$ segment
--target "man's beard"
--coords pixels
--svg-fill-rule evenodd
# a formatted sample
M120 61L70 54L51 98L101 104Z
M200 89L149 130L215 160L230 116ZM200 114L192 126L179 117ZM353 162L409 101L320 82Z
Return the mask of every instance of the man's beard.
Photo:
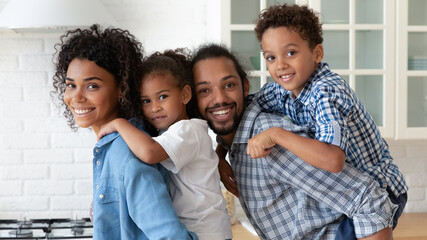
M236 113L233 117L233 123L228 127L221 127L223 126L216 127L211 119L207 119L208 124L215 134L222 136L223 135L227 135L233 132L237 129L241 117L239 117Z
M232 118L232 123L230 126L226 126L229 121L222 123L217 123L213 120L209 118L205 120L207 121L209 126L213 131L216 134L221 136L230 134L236 130L239 124L243 114L243 112L237 112L237 103L233 102L234 103L228 103L219 104L211 108L206 109L206 113L212 109L222 106L233 105L235 110L236 110L233 117Z

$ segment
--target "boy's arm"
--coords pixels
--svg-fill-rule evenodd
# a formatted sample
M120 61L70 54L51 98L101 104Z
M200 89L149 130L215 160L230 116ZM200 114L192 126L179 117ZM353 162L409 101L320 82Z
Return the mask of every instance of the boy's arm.
M336 145L325 143L317 140L304 137L278 127L274 127L260 133L252 138L248 141L247 154L254 158L261 158L267 156L270 152L270 148L277 144L287 149L309 164L333 173L340 172L343 168L346 156L344 151Z
M158 163L169 158L168 154L166 152L161 145L154 140L147 134L140 130L134 126L127 120L122 118L119 118L112 121L102 128L115 129L120 134L131 150L140 160L148 164L153 164Z

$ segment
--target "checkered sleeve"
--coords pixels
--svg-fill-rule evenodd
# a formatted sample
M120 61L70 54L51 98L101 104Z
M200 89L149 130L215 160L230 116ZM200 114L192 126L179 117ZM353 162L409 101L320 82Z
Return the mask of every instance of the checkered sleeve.
M316 129L315 138L320 141L338 146L345 151L347 150L347 145L349 132L349 128L347 124L346 116L350 115L352 104L349 98L345 95L341 93L335 88L328 86L324 86L320 89L316 89L314 94L312 95L314 99L312 101L315 111L315 125Z
M286 91L286 90L278 84L276 83L270 82L266 84L254 95L254 100L258 102L259 105L264 111L272 113L279 113L284 114L284 105L283 98Z
M338 212L346 215L354 220L356 236L363 237L371 235L387 227L391 226L393 216L397 206L391 203L385 190L380 188L378 183L373 180L366 174L361 173L349 164L345 164L344 169L339 173L331 173L314 167L308 164L286 149L277 145L271 149L271 153L263 160L269 163L271 171L271 176L278 179L282 182L289 184L303 191L308 195ZM260 114L257 118L257 126L254 126L254 134L274 126L280 126L303 136L304 130L299 126L294 125L279 118L272 118L264 114ZM313 215L308 217L307 224L315 224L322 220L326 216L320 216L313 211Z

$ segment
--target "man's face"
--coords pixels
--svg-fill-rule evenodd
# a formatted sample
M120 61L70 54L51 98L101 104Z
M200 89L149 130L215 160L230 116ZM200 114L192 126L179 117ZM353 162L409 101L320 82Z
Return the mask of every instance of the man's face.
M233 134L233 137L245 108L244 101L249 91L249 84L246 78L243 84L235 68L233 61L225 57L219 57L202 60L196 63L193 68L193 72L195 84L195 89L200 113L205 120L207 120L210 127L218 135L223 136Z

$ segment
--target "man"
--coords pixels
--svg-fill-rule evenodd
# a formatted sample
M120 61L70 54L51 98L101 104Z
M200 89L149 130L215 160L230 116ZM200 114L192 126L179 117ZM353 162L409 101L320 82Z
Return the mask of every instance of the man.
M277 145L272 148L270 154L260 159L252 159L246 153L247 142L253 136L271 127L281 127L307 137L307 129L292 124L279 116L262 112L260 106L248 96L249 86L246 74L233 54L225 47L213 44L200 47L192 59L195 89L200 113L217 135L219 144L228 150L232 168L236 176L242 207L261 239L348 239L344 236L336 238L342 232L350 232L346 224L350 218L354 220L354 229L350 230L361 236L366 237L385 229L389 229L396 206L389 201L386 190L380 188L378 184L349 165L345 165L343 171L335 174L314 167L306 163L287 150ZM383 239L392 239L391 232ZM338 230L339 226L345 230Z

